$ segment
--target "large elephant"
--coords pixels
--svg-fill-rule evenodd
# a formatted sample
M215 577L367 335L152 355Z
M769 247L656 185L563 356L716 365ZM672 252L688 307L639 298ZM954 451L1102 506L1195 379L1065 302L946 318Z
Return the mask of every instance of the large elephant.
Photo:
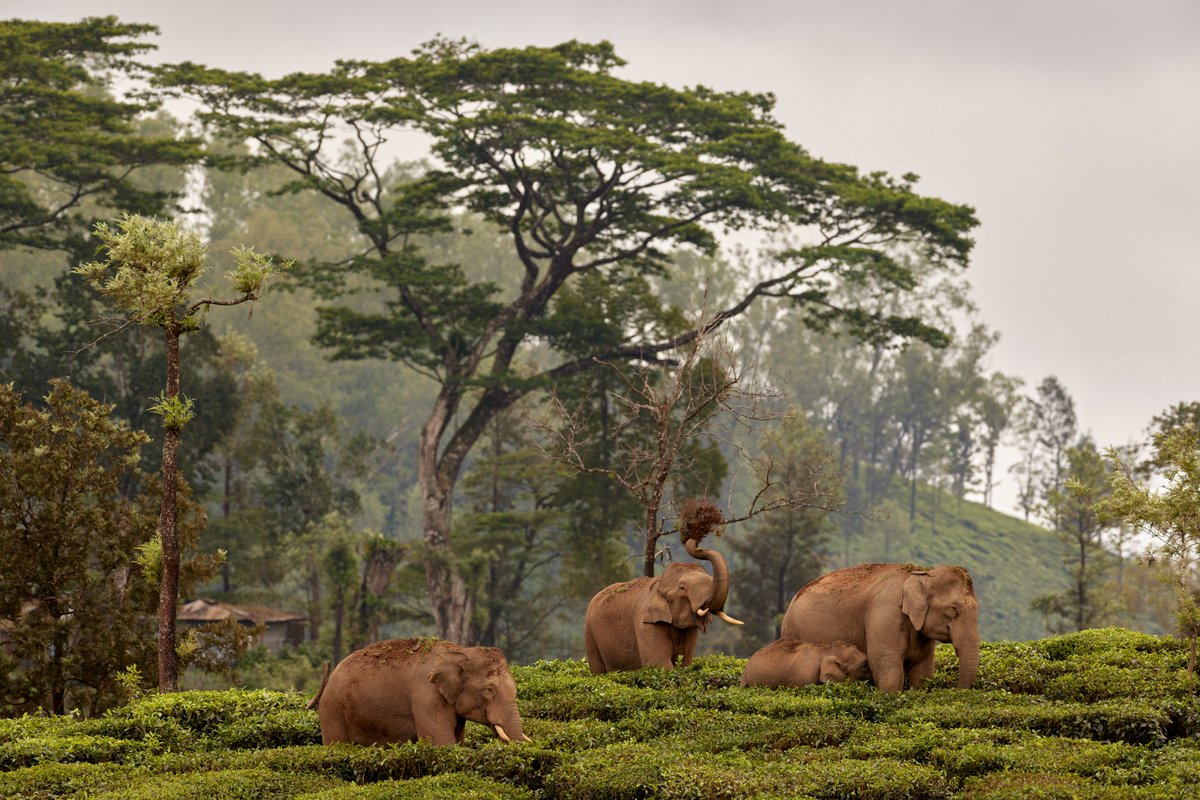
M782 636L809 642L845 641L867 652L873 682L883 691L899 691L906 685L916 688L933 672L935 642L952 642L959 658L959 688L969 688L976 678L979 656L978 605L969 573L964 567L943 565L926 570L909 564L866 564L840 569L815 579L795 593L782 623Z
M771 643L754 653L748 660L740 682L740 686L801 686L819 683L852 680L867 681L871 677L866 652L844 641L822 643L804 642L794 639L784 638Z
M516 701L516 686L502 651L487 647L467 647L430 638L410 638L381 641L349 654L330 674L327 663L319 693L308 703L308 708L318 707L323 743L350 742L361 744L380 744L413 741L419 738L439 745L463 742L466 720L488 725L502 741L526 741Z
M693 540L686 540L685 546L692 557L712 562L712 577L697 563L673 563L657 577L645 577L611 585L597 593L590 602L585 617L585 648L590 669L595 674L653 666L671 669L679 658L683 667L690 664L700 631L705 631L713 615L730 624L743 624L723 611L729 587L729 571L725 559L717 551L699 548Z

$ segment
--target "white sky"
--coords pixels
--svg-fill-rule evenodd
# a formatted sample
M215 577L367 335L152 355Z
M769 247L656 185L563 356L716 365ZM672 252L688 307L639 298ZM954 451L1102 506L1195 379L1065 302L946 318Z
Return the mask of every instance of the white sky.
M338 58L383 59L402 55L437 34L473 38L488 47L609 39L628 64L621 75L678 86L701 84L724 90L772 91L789 136L818 157L898 174L910 171L921 175L920 191L975 206L981 223L969 275L984 323L1002 335L989 366L1024 378L1031 388L1048 374L1056 374L1076 400L1080 426L1104 446L1139 438L1152 415L1181 400L1200 400L1200 373L1193 358L1200 279L1194 234L1200 223L1200 4L1191 0L778 0L620 0L544 3L521 0L314 2L310 0L171 1L0 0L0 17L61 20L108 14L161 27L153 60L195 62L275 76L291 71L327 69ZM999 490L1001 509L1012 490Z

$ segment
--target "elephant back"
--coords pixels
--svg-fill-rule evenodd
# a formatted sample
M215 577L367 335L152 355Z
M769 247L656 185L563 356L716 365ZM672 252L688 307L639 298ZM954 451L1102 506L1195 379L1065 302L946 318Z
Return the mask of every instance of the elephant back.
M861 609L873 595L887 587L889 581L907 575L909 565L878 563L867 563L835 570L810 581L795 593L787 609L781 627L781 637L807 641L826 642L845 639L860 647L864 639Z

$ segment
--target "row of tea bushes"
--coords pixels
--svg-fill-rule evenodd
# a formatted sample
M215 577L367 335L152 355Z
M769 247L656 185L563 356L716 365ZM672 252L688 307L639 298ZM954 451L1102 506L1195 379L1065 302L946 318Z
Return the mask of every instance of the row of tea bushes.
M469 725L466 746L438 748L420 742L391 747L321 746L317 717L299 693L237 690L149 696L97 719L29 717L0 721L0 797L177 798L481 798L615 800L642 798L1064 798L1176 798L1200 795L1200 705L1185 674L1186 652L1182 642L1110 628L1030 642L983 644L978 689L956 690L953 649L938 648L939 669L924 689L885 696L864 683L781 690L737 687L744 661L711 655L680 671L646 670L593 677L581 659L513 668L531 745L501 745L483 726Z

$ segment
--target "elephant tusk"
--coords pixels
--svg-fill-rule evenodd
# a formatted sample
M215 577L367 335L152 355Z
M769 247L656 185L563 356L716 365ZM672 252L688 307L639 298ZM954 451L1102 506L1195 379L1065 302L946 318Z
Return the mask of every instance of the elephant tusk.
M521 741L529 743L532 743L533 741L528 735L522 734L522 738Z
M504 730L499 724L494 724L494 729L499 738L505 743L510 743L511 741L510 737L506 734Z
M744 622L731 617L722 611L715 612L718 617L724 621L729 624L736 625L743 625Z
M701 608L696 612L697 616L703 617L707 615L711 610L707 608Z

